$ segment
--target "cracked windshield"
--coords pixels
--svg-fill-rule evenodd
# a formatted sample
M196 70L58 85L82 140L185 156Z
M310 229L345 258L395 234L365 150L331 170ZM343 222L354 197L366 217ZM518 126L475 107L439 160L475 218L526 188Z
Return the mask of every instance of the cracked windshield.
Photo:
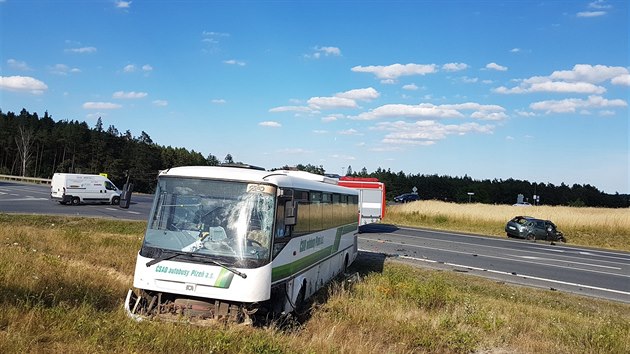
M274 216L275 187L267 185L236 182L185 178L162 178L158 184L155 202L145 238L145 246L177 251L241 259L268 259Z

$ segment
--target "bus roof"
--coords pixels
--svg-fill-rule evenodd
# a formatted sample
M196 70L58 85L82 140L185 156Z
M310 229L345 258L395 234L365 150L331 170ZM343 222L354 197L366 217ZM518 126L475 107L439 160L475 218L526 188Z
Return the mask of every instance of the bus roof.
M302 171L291 171L285 170L267 171L255 169L234 167L210 166L182 166L160 171L159 177L181 177L228 180L245 182L266 183L272 184L282 188L287 188L324 191L334 193L340 193L358 195L356 190L338 185L336 179L331 178Z

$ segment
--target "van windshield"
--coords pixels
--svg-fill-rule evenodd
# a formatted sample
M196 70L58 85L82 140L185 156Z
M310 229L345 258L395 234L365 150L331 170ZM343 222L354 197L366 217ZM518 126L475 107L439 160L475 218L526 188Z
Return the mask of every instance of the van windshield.
M155 258L153 250L193 253L221 259L223 263L241 266L254 263L258 266L269 261L271 240L275 209L276 187L271 185L219 180L176 177L164 177L159 180L141 254L148 257Z

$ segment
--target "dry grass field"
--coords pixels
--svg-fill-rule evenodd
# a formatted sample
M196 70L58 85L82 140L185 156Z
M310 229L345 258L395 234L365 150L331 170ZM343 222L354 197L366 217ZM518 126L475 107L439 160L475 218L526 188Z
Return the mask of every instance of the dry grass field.
M362 353L626 353L630 352L630 305L574 296L551 291L518 287L455 273L413 268L387 260L362 257L352 266L362 274L361 280L352 283L336 282L318 294L310 314L300 323L271 323L263 327L222 324L208 327L197 327L184 323L136 322L126 317L122 305L127 289L131 286L136 253L140 245L145 223L81 218L7 215L0 213L0 353Z
M400 225L424 227L505 237L504 227L507 221L518 215L523 215L552 220L565 235L569 244L630 251L630 209L588 208L557 206L542 206L520 207L506 205L468 204L460 204L435 201L418 201L409 203L388 206L384 222Z

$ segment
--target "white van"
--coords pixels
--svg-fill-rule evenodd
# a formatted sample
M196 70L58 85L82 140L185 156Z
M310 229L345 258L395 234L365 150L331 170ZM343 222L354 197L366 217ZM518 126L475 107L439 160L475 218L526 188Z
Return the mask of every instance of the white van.
M60 204L65 204L78 205L82 203L109 203L115 205L120 203L121 192L110 180L105 177L100 175L80 174L54 173L51 184L51 199L59 201Z

